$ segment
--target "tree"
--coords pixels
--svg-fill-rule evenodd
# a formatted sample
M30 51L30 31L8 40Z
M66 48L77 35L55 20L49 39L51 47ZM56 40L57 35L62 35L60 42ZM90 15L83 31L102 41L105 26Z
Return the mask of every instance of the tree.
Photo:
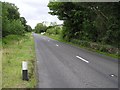
M47 26L42 23L38 23L35 27L35 32L37 33L46 32Z
M32 30L31 26L29 25L27 25L27 32L31 32Z
M9 19L6 24L5 29L3 31L3 37L8 35L13 34L23 35L25 33L24 28L24 27L20 21L21 20L14 20L10 22ZM10 30L7 30L8 29ZM6 30L6 31L5 32L5 30Z
M117 22L120 22L120 13L119 15L120 10L118 10L120 7L120 1L119 3L115 2L103 3L104 2L99 3L95 2L92 3L88 2L84 3L84 2L49 2L48 6L50 10L49 14L53 15L57 15L59 19L64 21L64 28L63 33L62 35L64 39L69 41L72 39L76 39L85 40L102 43L107 44L116 45L114 44L118 43L118 39L116 38L119 38L118 34L120 34L120 23ZM110 34L110 33L114 33L115 34ZM110 38L114 37L113 38L113 39Z
M22 23L24 26L25 31L28 32L30 31L31 27L26 24L27 22L25 18L24 17L20 17L20 19Z
M6 2L1 2L2 4L2 18L1 16L2 20L2 32L3 30L2 36L4 37L11 34L17 34L22 35L26 32L24 31L27 31L27 27L25 18L24 17L20 17L20 12L19 14L18 9L14 4Z

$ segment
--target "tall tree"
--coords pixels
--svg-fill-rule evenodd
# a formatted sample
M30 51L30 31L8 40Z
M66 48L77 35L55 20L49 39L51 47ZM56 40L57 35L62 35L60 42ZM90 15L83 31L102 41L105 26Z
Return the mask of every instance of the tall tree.
M38 23L35 27L35 32L39 33L44 32L46 32L47 26L42 23Z
M19 14L18 9L14 4L6 2L1 2L2 4L2 36L4 37L10 34L17 34L21 35L25 33L26 23L26 21L24 17L21 18L20 16L20 12Z
M120 22L120 14L117 12L120 12L119 10L120 6L120 3L112 2L106 3L100 2L102 3L92 2L94 3L87 2L89 3L79 2L49 2L48 6L50 10L49 14L53 15L57 15L59 19L64 21L64 27L63 34L63 38L69 41L69 40L73 38L83 40L87 40L91 41L104 43L114 45L119 42L117 38L120 36L118 36L120 33L120 24L117 22Z

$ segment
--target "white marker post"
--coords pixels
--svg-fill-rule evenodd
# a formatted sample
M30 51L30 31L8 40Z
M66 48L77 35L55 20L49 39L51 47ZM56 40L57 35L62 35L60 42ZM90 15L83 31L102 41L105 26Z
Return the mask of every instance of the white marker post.
M27 63L28 62L24 61L22 63L22 78L23 80L27 80L28 82L28 70Z

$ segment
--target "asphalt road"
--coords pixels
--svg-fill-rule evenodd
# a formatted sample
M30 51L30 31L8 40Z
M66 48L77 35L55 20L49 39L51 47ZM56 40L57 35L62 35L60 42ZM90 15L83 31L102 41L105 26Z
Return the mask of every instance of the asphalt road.
M109 57L89 51L75 47L71 45L66 44L56 41L45 36L42 36L34 33L33 36L34 36L36 53L37 63L38 81L38 88L118 88L118 61L117 59L113 59Z

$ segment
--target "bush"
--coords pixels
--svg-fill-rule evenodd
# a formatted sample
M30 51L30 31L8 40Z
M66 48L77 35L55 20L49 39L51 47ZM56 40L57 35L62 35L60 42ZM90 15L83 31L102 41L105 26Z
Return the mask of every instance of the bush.
M24 27L21 22L20 20L15 20L10 23L12 24L8 24L11 26L9 26L9 30L11 34L23 35L25 32Z
M3 36L4 37L8 35L14 34L19 35L23 35L25 32L24 27L21 22L20 20L16 20L10 21L8 20L6 24L4 29L3 30L3 34L2 32Z
M46 33L50 35L52 34L57 35L59 34L60 36L62 32L62 29L60 27L56 26L48 29L47 29Z
M91 48L97 50L99 50L100 46L100 45L96 43L92 43L91 41L90 46Z
M21 39L19 38L23 36L13 35L9 35L5 37L4 37L2 41L3 46L5 44L13 43L11 42L15 41L19 41Z
M90 43L87 41L85 41L74 39L69 40L73 43L83 46L88 47L90 46Z
M98 50L102 52L106 52L112 54L118 54L118 51L119 49L109 45L103 45L96 43L85 41L75 39L71 39L71 42L75 44L77 44L81 46L82 46L94 49L94 50Z
M102 45L99 49L101 52L107 52L107 51L106 47Z

